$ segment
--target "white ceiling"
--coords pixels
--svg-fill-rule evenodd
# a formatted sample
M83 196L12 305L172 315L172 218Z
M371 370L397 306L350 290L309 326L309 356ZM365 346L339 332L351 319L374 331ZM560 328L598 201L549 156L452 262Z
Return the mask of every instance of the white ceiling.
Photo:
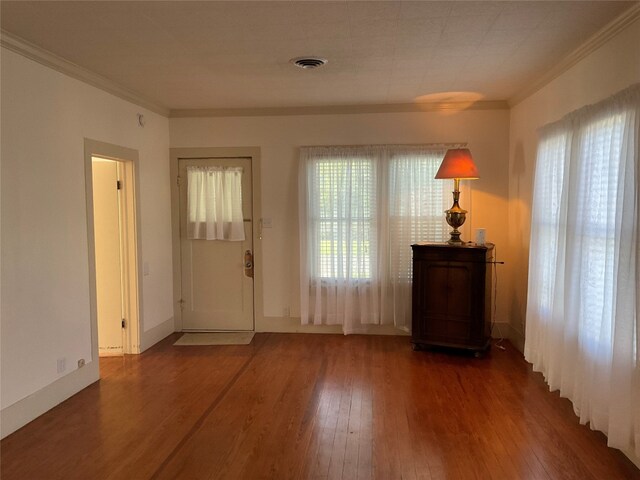
M425 1L353 2L346 1L260 2L167 2L65 1L40 2L0 1L2 29L141 94L169 109L245 108L385 104L402 104L431 99L441 92L467 92L476 99L507 100L611 20L637 2L608 1L430 2ZM314 54L329 59L328 65L316 70L302 70L288 63L290 58Z

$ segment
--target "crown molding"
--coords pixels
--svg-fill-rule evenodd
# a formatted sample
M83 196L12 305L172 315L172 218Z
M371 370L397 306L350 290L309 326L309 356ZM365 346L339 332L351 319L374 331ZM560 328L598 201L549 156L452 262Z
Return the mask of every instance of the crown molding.
M595 51L630 25L640 19L640 2L638 2L607 24L576 49L570 53L557 63L543 75L534 80L508 100L509 107L513 107L533 94L567 71L581 60Z
M257 116L277 116L310 115L355 114L380 113L429 112L447 111L452 112L470 110L495 110L510 109L506 100L494 100L493 101L455 102L440 102L397 104L350 105L338 105L291 107L238 108L188 109L171 109L169 118L210 117L234 117Z
M138 93L121 86L105 77L71 62L4 30L0 30L0 46L71 77L77 79L132 103L164 116L174 118L207 117L267 116L384 113L425 112L508 109L518 104L548 84L640 18L640 2L638 2L606 25L575 50L566 56L543 75L534 80L508 100L501 100L466 102L441 102L394 104L306 106L300 107L230 108L194 109L169 109Z
M401 104L343 105L288 107L240 108L184 109L169 109L138 93L121 86L105 77L78 65L4 30L0 30L0 46L73 78L77 79L132 103L167 117L177 118L194 117L278 116L297 115L348 114L379 113L424 112L509 109L509 105L506 100L414 103Z
M105 77L86 69L4 30L0 30L0 46L66 75L86 83L146 109L167 117L171 113L169 109L133 91L121 86Z

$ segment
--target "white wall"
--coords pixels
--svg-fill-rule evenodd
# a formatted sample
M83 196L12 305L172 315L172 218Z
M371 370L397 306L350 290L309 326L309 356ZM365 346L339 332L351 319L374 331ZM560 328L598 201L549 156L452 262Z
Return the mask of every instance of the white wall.
M512 108L510 122L509 187L509 258L514 262L512 287L509 292L509 306L508 315L511 319L513 328L519 332L522 340L524 330L529 252L530 216L537 143L537 129L560 118L566 114L583 106L597 102L635 83L640 82L640 21L636 21L605 44L534 94Z
M89 263L84 161L84 139L88 138L139 150L139 185L138 200L140 204L142 261L149 263L149 275L142 277L141 343L145 343L144 333L173 320L168 139L168 119L108 94L2 48L1 95L2 108L1 129L2 206L1 405L3 410L74 372L78 359L92 360L89 295ZM66 372L57 374L58 358L66 358ZM145 114L146 126L141 129L137 124L137 112Z
M461 196L461 205L471 212L467 220L470 231L478 227L487 228L487 240L497 244L498 255L504 258L507 250L508 156L508 126L509 112L505 110L471 110L456 112L437 112L323 115L211 118L170 118L171 147L261 147L262 195L262 216L272 219L273 228L263 231L263 258L257 260L263 267L263 287L264 317L271 317L271 322L259 323L264 319L256 318L257 329L278 328L277 325L294 325L300 318L288 322L282 318L284 307L290 307L292 317L299 317L299 267L297 193L297 173L298 147L306 145L402 144L415 144L449 142L467 142L478 165L482 179L472 182L472 198ZM504 297L499 292L498 321L506 321ZM502 285L507 285L507 273L503 270L501 278Z

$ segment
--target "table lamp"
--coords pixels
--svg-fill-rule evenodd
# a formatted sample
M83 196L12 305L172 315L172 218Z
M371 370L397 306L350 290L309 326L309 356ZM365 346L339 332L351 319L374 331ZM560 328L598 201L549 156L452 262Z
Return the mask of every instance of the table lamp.
M451 236L447 243L451 245L459 245L464 244L460 238L461 232L457 229L465 223L467 211L459 207L459 199L460 193L459 189L460 179L479 179L478 171L469 150L465 148L455 148L447 151L435 177L437 179L454 179L453 205L450 209L446 210L446 221L453 229L450 233Z

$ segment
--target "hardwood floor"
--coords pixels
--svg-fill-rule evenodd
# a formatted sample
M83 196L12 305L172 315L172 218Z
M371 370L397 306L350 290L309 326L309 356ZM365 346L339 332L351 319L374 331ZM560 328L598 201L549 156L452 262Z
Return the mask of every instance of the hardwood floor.
M2 441L0 471L2 480L73 479L425 479L640 479L640 471L618 451L607 447L605 436L579 424L568 401L549 391L543 381L508 343L506 352L495 349L484 359L433 352L412 352L407 337L282 334L257 334L250 346L174 347L175 334L140 356L101 359L102 379Z

